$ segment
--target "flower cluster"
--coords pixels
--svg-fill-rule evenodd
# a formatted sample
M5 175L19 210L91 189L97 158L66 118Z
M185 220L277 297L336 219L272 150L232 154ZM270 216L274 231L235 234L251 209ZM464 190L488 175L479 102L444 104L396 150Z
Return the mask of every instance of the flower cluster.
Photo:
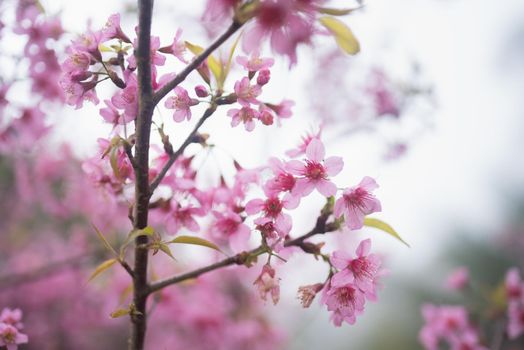
M524 333L524 283L521 279L519 271L517 268L512 268L507 271L505 282L506 296L508 302L507 315L508 320L507 327L507 332L510 339L515 339Z
M326 305L328 310L332 312L331 319L336 326L340 326L344 321L350 324L355 324L357 316L363 313L366 299L372 301L376 301L377 297L377 286L379 282L379 277L384 273L381 269L381 262L377 255L369 254L371 247L371 241L368 238L360 243L356 250L356 258L343 251L336 251L331 255L330 260L332 266L339 270L329 280L324 287L321 300L322 304Z
M4 346L9 350L16 350L20 344L24 344L28 342L28 336L20 332L23 328L22 317L22 313L20 309L14 309L4 308L0 314L0 347Z
M419 338L421 342L427 350L437 350L442 343L449 345L451 349L486 350L488 349L481 344L478 332L469 322L467 312L465 308L461 306L450 306L446 305L438 306L427 304L422 307L422 312L425 323L419 334Z

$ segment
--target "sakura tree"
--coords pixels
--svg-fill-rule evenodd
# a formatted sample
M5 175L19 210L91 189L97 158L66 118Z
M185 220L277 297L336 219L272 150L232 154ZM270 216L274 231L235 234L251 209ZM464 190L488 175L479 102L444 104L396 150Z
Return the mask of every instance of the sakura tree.
M263 93L271 88L273 66L277 60L287 60L290 69L299 64L298 47L332 44L332 38L345 54L358 54L359 43L343 20L361 7L335 8L327 0L208 0L201 22L212 29L227 28L206 47L184 40L183 29L174 27L170 38L159 38L152 33L153 0L139 0L135 33L125 33L120 24L121 14L110 14L103 28L90 27L69 43L58 15L47 14L38 0L20 0L1 7L0 32L24 41L23 53L6 51L5 60L11 69L0 76L1 159L6 178L2 191L12 200L2 202L5 215L0 225L10 235L0 247L2 261L9 270L0 281L0 345L10 350L39 338L38 348L92 348L95 333L111 349L128 345L128 349L161 348L265 349L280 347L285 335L268 321L254 293L277 304L280 296L280 281L287 279L279 270L293 255L307 254L326 266L326 273L314 284L300 287L297 294L303 306L308 308L318 295L335 326L355 323L369 301L375 301L384 270L369 238L361 242L355 252L338 249L326 252L323 243L310 240L318 235L343 234L369 226L401 239L388 224L370 215L383 209L374 192L379 184L368 175L355 185L336 178L347 160L331 153L322 139L320 128L304 136L295 149L259 162L260 166L248 169L231 159L232 174L210 173L202 166L202 154L213 147L213 129L205 130L207 120L216 117L247 134L257 128L286 127L286 119L293 117L294 102L285 97L278 101L267 100ZM49 140L53 111L67 107L71 115L87 103L98 106L100 117L113 127L108 137L98 139L99 152L88 159L77 159L69 144L54 146ZM314 194L323 198L309 232L298 232L293 213ZM44 328L50 314L71 335L53 339ZM193 127L183 138L172 137L171 131L185 124ZM164 123L161 114L167 112L171 120ZM388 100L388 113L394 110L393 102ZM41 298L29 297L37 289ZM199 246L197 251L178 247ZM122 330L129 322L130 332Z

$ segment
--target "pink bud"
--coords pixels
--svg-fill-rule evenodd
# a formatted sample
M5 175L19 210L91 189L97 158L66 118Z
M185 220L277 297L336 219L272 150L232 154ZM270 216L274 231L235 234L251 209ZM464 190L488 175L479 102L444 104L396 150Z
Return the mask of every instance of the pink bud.
M268 69L262 69L258 74L257 80L257 84L262 86L268 83L270 79L270 70Z
M206 88L202 85L199 85L194 88L194 89L197 96L203 98L208 96L209 94L209 93Z

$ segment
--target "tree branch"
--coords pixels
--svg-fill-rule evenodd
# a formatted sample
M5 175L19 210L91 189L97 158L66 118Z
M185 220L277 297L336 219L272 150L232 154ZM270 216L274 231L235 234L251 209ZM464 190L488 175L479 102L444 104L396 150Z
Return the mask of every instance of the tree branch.
M154 0L138 0L138 45L135 54L137 65L138 97L138 113L135 128L136 141L135 146L135 184L134 223L134 229L143 229L148 225L149 191L149 155L151 126L154 107L152 100L152 81L150 53L150 41L153 4ZM135 241L135 252L133 287L133 301L136 312L131 315L131 335L129 343L129 350L143 350L147 325L146 310L147 292L148 251L146 247L149 240L148 236L138 236Z
M176 77L167 83L153 95L153 103L155 106L174 88L186 79L186 78L191 72L197 68L206 60L209 55L221 45L237 31L243 25L235 21L230 25L230 26L221 36L199 55L178 74L177 73Z
M179 148L174 152L170 156L166 163L152 182L150 186L150 195L152 195L155 190L159 185L166 174L170 168L178 158L184 151L188 145L194 142L194 139L199 129L204 123L215 111L217 107L211 107L206 110L193 129Z
M244 265L248 260L268 252L268 248L262 245L248 252L242 252L231 257L230 257L208 266L162 280L150 285L148 289L148 294L157 292L168 286L182 282L186 280L195 278L208 272L232 265ZM335 231L339 229L339 225L332 223L326 224L327 218L330 216L323 213L317 220L317 225L309 232L297 238L288 240L284 244L285 247L295 246L299 247L309 254L311 250L308 244L305 240L317 234L323 234Z

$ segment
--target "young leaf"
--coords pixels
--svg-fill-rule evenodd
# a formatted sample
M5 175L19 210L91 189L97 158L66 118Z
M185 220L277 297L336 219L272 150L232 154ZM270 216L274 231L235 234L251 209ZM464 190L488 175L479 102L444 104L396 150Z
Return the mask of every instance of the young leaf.
M189 244L202 246L210 248L218 251L222 253L224 252L215 244L205 239L199 237L191 236L186 236L182 235L184 236L179 236L172 240L167 243Z
M319 19L320 23L325 27L331 32L340 48L345 52L351 55L356 55L360 50L360 45L358 41L353 34L349 27L347 27L344 23L333 17L325 16Z
M222 67L219 61L211 55L209 55L207 59L207 63L210 70L213 74L218 84L219 81L220 82L222 74ZM197 45L191 43L187 41L185 41L186 48L190 51L196 56L201 54L204 50L203 48Z
M151 226L147 226L143 229L135 229L131 231L126 239L122 245L120 249L120 257L123 258L125 251L126 247L138 237L143 236L151 236L154 234L154 230Z
M361 7L344 9L328 8L321 7L316 9L318 12L323 14L335 16L342 16L347 15L359 9Z
M130 314L130 310L128 309L119 308L110 314L110 317L113 318L117 318L125 316L129 314Z
M113 259L115 258L104 261L100 265L99 264L93 273L92 273L87 282L89 283L89 282L95 278L100 274L111 267L112 266L117 262L117 259Z
M92 225L101 241L103 242L104 246L116 256L118 255L114 248L111 246L104 236L97 227L93 224Z
M121 180L121 177L120 172L118 166L118 158L117 160L118 154L118 147L114 146L111 148L110 157L110 164L116 179Z
M396 238L409 247L409 244L403 240L397 232L388 224L378 219L374 218L370 218L366 217L365 219L364 217L364 226L371 227L381 230L387 233Z
M176 261L175 257L172 254L169 247L164 243L160 243L158 247L159 249L175 261Z

